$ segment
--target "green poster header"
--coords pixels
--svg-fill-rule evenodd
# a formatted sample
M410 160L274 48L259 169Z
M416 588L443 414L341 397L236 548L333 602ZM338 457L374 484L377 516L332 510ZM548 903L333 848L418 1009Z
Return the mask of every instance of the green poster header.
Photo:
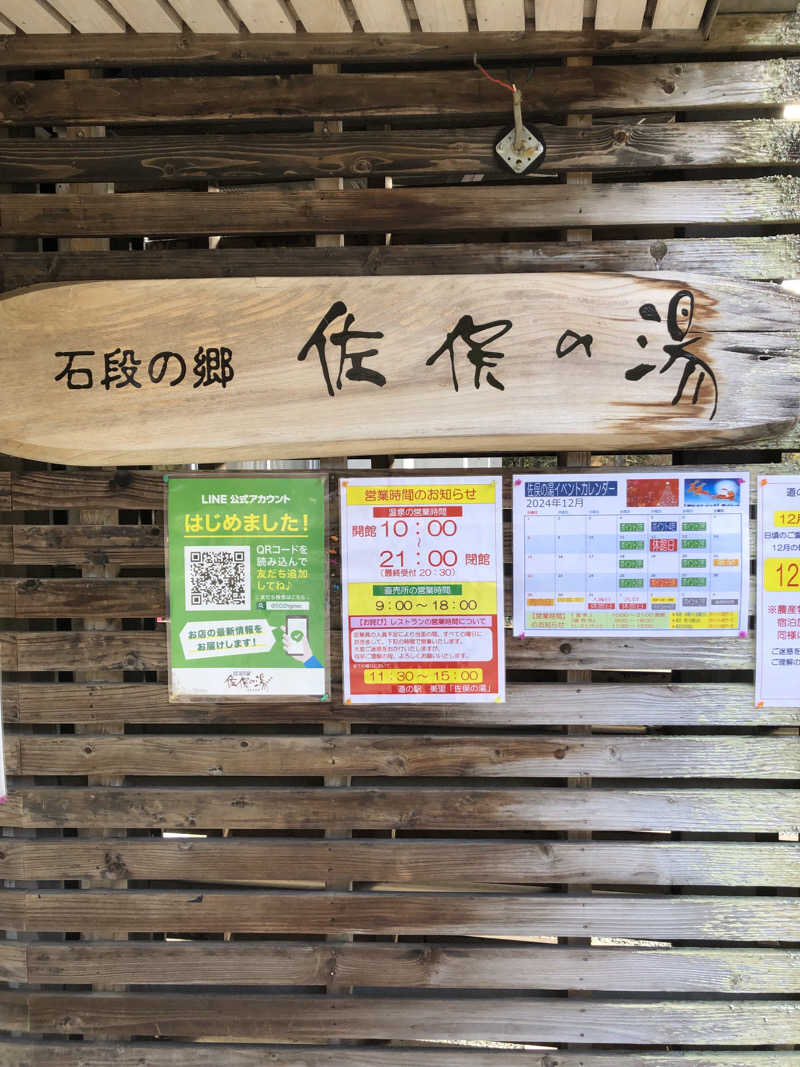
M167 476L170 697L171 701L280 696L328 699L327 602L327 563L325 549L325 503L326 481L325 476L175 476Z

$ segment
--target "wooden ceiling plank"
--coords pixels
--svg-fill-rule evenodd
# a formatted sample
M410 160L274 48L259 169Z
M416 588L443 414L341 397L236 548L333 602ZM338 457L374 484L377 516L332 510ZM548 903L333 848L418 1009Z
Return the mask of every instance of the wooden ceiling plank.
M479 31L525 31L525 5L524 0L475 0L476 13Z
M193 32L200 33L239 33L239 24L222 4L220 0L171 0L172 6Z
M49 0L52 7L62 15L81 33L125 33L125 20L100 0Z
M542 32L570 32L579 31L583 28L584 8L584 0L535 0L535 30Z
M133 29L137 33L173 33L180 32L182 28L182 22L173 9L168 6L164 0L108 0L117 11Z
M705 0L658 0L653 19L653 30L694 30L699 26L705 6Z
M424 32L466 32L469 27L464 0L414 0L421 27Z
M229 0L231 8L251 33L295 33L295 21L281 0Z
M594 25L597 31L639 32L642 28L646 4L646 0L597 0Z
M294 0L293 6L306 31L310 33L349 33L353 30L349 19L340 0Z
M0 14L0 34L12 34L16 33L16 27L4 17Z
M101 35L69 34L69 26L58 21L59 33L41 29L35 38L20 34L5 38L0 49L0 69L97 68L116 66L145 68L163 65L185 67L199 64L243 66L266 62L273 67L322 62L385 64L423 60L427 63L471 62L477 42L473 33L353 34L349 32L329 35L297 34L254 35L242 34L139 34ZM643 30L636 35L593 30L557 33L485 31L480 37L481 61L528 62L532 59L578 54L736 56L794 56L800 54L800 14L751 14L722 14L715 19L708 40L698 31ZM28 13L28 0L0 0L0 12L19 26L10 8Z
M403 0L353 0L355 9L363 29L367 33L406 32L410 31L410 21Z
M63 18L44 6L37 0L0 0L0 13L27 34L68 34L72 31L70 24Z

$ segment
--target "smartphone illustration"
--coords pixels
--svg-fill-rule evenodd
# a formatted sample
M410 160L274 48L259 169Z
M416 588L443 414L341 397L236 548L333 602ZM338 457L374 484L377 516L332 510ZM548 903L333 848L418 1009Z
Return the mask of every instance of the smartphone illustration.
M301 654L304 649L304 642L308 637L308 616L287 616L285 625L288 639L284 650L290 655Z

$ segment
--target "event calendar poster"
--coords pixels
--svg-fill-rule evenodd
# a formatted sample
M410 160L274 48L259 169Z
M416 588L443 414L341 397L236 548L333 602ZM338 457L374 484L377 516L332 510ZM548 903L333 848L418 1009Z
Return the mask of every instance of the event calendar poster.
M757 706L780 707L800 707L800 476L770 476L759 477L758 494L757 658L755 697Z
M502 702L505 698L503 593L502 478L492 476L344 480L340 483L342 564L344 695L346 703Z
M633 473L553 474L546 472L514 477L513 494L514 545L514 633L520 636L587 635L674 635L689 631L698 636L747 635L749 548L749 480L747 472L648 472Z
M167 476L170 701L280 697L328 699L327 561L325 550L325 478L318 476Z

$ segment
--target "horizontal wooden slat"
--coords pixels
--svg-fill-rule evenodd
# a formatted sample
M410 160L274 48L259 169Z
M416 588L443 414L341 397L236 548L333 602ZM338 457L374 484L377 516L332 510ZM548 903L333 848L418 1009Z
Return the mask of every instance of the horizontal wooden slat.
M3 840L0 876L11 879L95 878L100 885L127 879L243 884L294 882L322 883L334 877L339 882L436 885L452 885L454 879L467 883L523 884L536 883L739 886L788 887L800 881L800 856L791 843L606 842L455 840L370 839L327 841L315 839L227 838L129 839Z
M95 138L81 141L17 139L4 144L0 167L0 182L127 182L169 186L200 180L238 184L257 181L311 177L445 175L472 173L504 174L494 147L497 129L460 129L270 134ZM569 169L605 171L675 167L799 166L797 123L787 120L750 120L727 122L640 123L622 122L583 129L545 124L537 125L548 147L541 171L558 172Z
M157 471L145 471L82 469L74 469L55 472L39 471L13 474L13 504L9 504L14 510L33 509L104 508L157 509L165 507L165 487L162 473ZM12 483L9 479L8 490L10 496Z
M702 645L690 635L666 639L662 637L620 638L550 638L522 639L507 637L507 666L512 669L574 669L641 670L644 663L648 670L752 670L754 661L753 638L724 637L703 639ZM85 632L0 633L0 653L3 669L11 671L80 670L162 670L167 668L166 633L149 631L95 631ZM338 631L331 642L332 664L340 663Z
M100 78L81 80L12 81L0 84L0 125L165 123L171 121L323 119L478 116L505 122L509 112L507 99L476 70L443 72L331 74L197 78ZM517 70L508 76L524 85L526 111L532 113L686 110L690 109L777 105L794 101L800 77L800 63L792 59L748 61L612 66L537 67L534 71Z
M85 617L89 616L140 618L160 616L165 612L166 598L164 579L128 578L124 579L84 578L52 579L48 578L0 579L0 615L21 618ZM2 610L4 602L10 610Z
M143 932L160 931L332 934L336 933L504 937L579 936L738 941L797 940L800 935L800 900L795 897L646 897L625 894L580 896L437 893L226 891L83 890L8 891L0 896L0 925L7 929L38 931L82 930Z
M115 565L159 566L164 564L164 544L161 528L149 525L140 526L45 525L33 526L0 527L0 543L5 544L4 534L13 539L13 547L9 545L7 562L24 563L40 563L45 558L49 563ZM0 555L5 550L0 546Z
M45 786L10 790L7 802L0 807L0 825L27 827L78 827L115 826L190 830L206 827L294 829L345 828L373 829L576 830L751 832L795 832L800 826L800 812L791 791L775 789L619 789L517 788L358 787L337 789L257 787L244 790L231 787L64 788Z
M800 274L800 239L795 234L766 237L738 237L605 241L566 243L401 245L357 247L219 249L122 252L5 253L0 264L0 290L9 290L43 282L185 277L376 275L446 273L538 272L564 270L587 270L621 272L661 270L668 271L692 270L751 279L779 279Z
M9 992L0 1003L0 1026L46 1033L134 1033L171 1037L247 1037L273 1041L312 1042L329 1038L415 1040L576 1042L618 1044L679 1044L721 1046L736 1044L789 1044L796 1036L800 1007L792 1001L737 1000L736 1006L714 1000L648 1001L618 999L490 998L465 999L315 996L311 997L181 994L25 993ZM27 1011L27 1026L16 1025Z
M501 714L505 726L588 725L724 725L747 726L800 723L800 708L771 709L755 707L753 686L745 683L726 684L709 681L705 684L595 684L588 686L545 684L509 684ZM169 704L166 684L129 684L115 683L83 684L3 683L3 715L6 722L39 723L139 723L248 724L278 722L319 721L320 709L312 704L284 704L280 702ZM488 726L497 725L497 708L479 704L345 705L335 701L330 706L330 714L356 722Z
M271 190L220 192L174 192L95 196L73 193L56 196L17 194L0 195L0 234L8 236L206 234L456 231L588 226L683 225L729 226L739 224L794 223L800 202L800 180L785 175L754 179L598 184L587 186L369 189L337 191L335 196L321 189L288 193Z
M272 66L327 62L368 63L471 61L476 47L473 33L425 33L403 34L227 34L170 34L92 35L13 37L0 41L0 66L7 68L90 67L219 64L246 65L265 62ZM749 13L717 16L707 39L701 31L624 33L606 32L548 33L480 32L480 58L524 60L534 57L603 53L685 54L770 53L784 54L800 52L800 25L792 12L776 14Z
M661 1052L558 1052L557 1063L550 1052L510 1052L461 1047L452 1052L442 1047L430 1052L419 1048L314 1048L292 1049L239 1044L183 1044L171 1041L112 1043L108 1042L32 1041L0 1038L0 1067L19 1067L21 1058L26 1067L107 1067L112 1063L119 1067L155 1067L218 1067L221 1062L232 1067L263 1067L268 1054L271 1067L800 1067L800 1054L789 1051Z
M502 734L479 737L395 734L304 737L185 735L151 737L87 735L54 737L25 735L6 737L6 772L18 775L62 775L109 774L186 776L195 775L323 776L327 774L374 776L467 776L637 778L713 778L790 779L800 777L800 737L651 737L573 738L560 735L525 737Z
M800 993L800 954L780 950L758 949L671 949L503 947L390 944L300 944L295 942L219 943L156 943L108 942L28 945L26 957L27 982L72 984L104 982L161 985L324 985L334 979L342 985L356 987L578 989L612 991L723 993ZM6 960L6 948L17 958L26 947L0 942L0 967Z

